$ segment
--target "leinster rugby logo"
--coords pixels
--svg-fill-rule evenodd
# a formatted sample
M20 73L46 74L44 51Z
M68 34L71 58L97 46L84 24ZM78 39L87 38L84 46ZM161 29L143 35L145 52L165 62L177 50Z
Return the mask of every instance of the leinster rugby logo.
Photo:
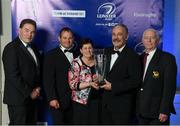
M105 3L100 6L99 7L97 11L98 15L97 13L97 18L108 20L113 20L111 19L116 18L116 16L115 12L116 8L115 4L111 3Z

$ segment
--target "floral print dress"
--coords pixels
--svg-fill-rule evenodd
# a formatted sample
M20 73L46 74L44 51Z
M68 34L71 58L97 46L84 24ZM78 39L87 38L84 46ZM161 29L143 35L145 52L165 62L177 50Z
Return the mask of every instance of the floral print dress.
M81 104L87 104L91 88L92 87L90 87L83 89L79 89L79 86L81 82L92 82L93 73L92 72L91 68L89 66L85 65L81 59L81 57L77 57L79 58L74 59L72 63L71 68L69 70L68 75L69 85L72 90L72 100Z

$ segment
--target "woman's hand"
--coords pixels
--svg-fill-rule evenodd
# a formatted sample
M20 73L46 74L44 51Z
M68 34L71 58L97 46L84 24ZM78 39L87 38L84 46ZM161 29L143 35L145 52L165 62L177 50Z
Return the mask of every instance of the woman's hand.
M97 90L99 89L99 87L98 83L94 82L90 82L90 86Z
M97 84L98 80L98 76L95 74L94 74L92 79L94 83L95 81Z

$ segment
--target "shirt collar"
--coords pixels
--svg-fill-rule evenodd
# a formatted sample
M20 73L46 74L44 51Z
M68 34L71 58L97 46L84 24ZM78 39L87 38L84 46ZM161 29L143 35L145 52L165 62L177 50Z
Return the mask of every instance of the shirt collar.
M156 47L155 49L154 49L147 53L151 56L153 56L155 52L157 49ZM146 53L146 52L145 51L145 53Z
M59 46L62 51L64 52L66 50L71 50L72 48L72 47L68 49L63 47L61 44Z
M62 46L62 45L59 46L60 48L64 53L64 50L67 49Z
M22 43L26 48L28 44L21 39L19 35L19 38Z
M114 47L114 51L117 51L122 52L122 51L126 45L127 44L123 45L120 49L116 50Z

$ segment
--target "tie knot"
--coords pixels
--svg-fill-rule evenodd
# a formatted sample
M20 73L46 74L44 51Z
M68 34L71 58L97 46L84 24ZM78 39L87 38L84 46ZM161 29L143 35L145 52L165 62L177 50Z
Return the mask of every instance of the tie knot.
M150 53L144 53L144 57L147 57L149 54Z
M68 50L69 49L65 49L64 52L64 53L68 52L72 53L74 51L72 49Z
M33 46L29 43L29 44L26 45L26 48Z
M120 52L120 51L113 50L112 53L112 54L116 54L116 52L119 56Z

